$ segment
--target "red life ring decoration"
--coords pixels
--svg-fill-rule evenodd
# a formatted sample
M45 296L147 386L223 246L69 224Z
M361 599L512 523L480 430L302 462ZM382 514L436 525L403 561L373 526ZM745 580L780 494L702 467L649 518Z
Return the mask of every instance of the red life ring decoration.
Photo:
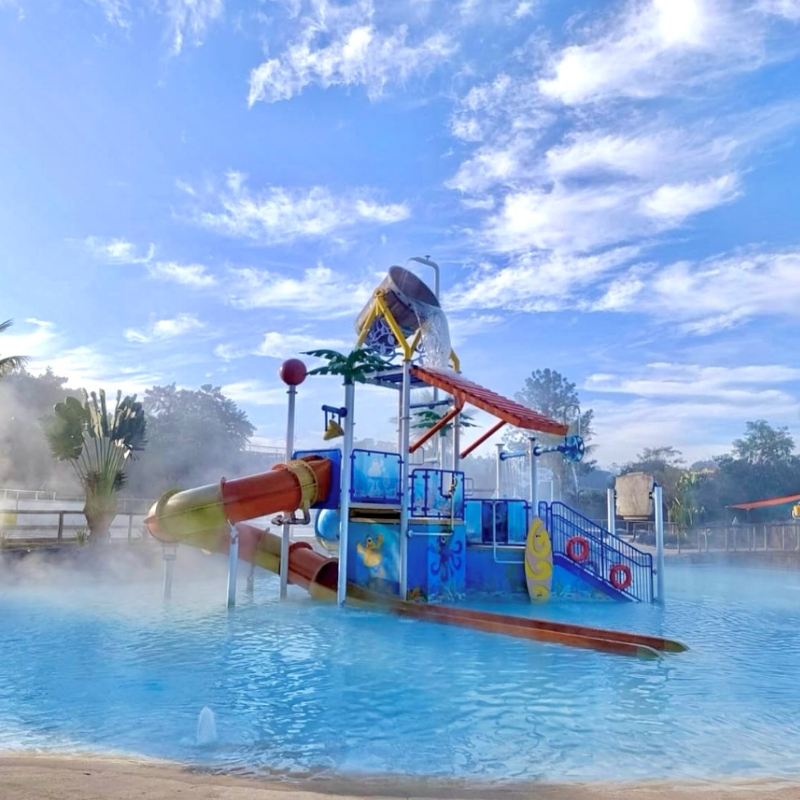
M611 567L609 575L609 580L614 588L621 591L626 589L632 584L632 576L630 568L626 565L622 564L617 564Z
M574 561L579 563L584 561L588 558L590 550L589 543L587 539L581 536L572 536L566 543L566 552L569 558Z

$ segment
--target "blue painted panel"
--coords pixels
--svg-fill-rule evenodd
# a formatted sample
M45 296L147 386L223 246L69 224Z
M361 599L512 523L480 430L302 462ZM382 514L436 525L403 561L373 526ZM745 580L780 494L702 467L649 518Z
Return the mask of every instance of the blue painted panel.
M340 504L342 451L337 448L331 449L309 450L297 450L293 452L293 459L298 459L307 456L315 455L329 459L332 463L331 478L331 482L327 498L323 501L310 507L317 509L338 509Z
M466 512L468 536L468 541L492 545L495 541L498 545L512 544L524 544L530 522L530 507L528 502L520 499L506 499L496 500L466 500Z
M467 568L466 572L467 590L473 592L528 595L523 565L521 561L523 552L520 548L501 547L497 549L497 558L503 561L511 561L519 559L519 563L496 563L492 546L471 546L467 550ZM590 585L579 576L573 574L556 563L554 567L551 596L566 599L609 599L605 593Z
M355 522L351 520L349 528L348 545L348 580L376 592L395 595L399 594L400 539L398 523Z
M469 545L467 550L466 581L468 591L508 594L527 594L527 588L522 560L523 553L520 548L497 547L497 558L503 561L512 561L516 563L496 563L494 547L483 545Z
M413 517L462 520L464 516L464 474L460 472L422 468L413 470L411 474L411 513Z
M482 542L482 500L468 499L465 504L465 521L467 542Z
M408 553L409 565L409 599L422 599L430 602L455 600L466 591L466 547L465 528L463 524L455 524L451 530L449 525L430 523L414 523L411 529L413 534L409 539Z
M357 449L352 452L351 497L353 502L397 505L401 503L400 477L402 460L397 453Z

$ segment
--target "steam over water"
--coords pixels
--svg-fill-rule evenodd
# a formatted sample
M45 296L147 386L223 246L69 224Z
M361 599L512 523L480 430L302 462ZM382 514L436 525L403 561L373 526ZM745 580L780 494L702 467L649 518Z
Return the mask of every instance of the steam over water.
M800 653L800 574L671 566L667 577L668 607L607 603L487 605L498 610L667 635L686 641L691 651L651 662L501 637L316 603L297 590L284 605L277 601L277 578L259 573L254 597L240 591L238 608L225 610L225 560L180 549L171 603L160 600L160 562L111 571L58 580L53 572L30 573L0 586L0 747L119 751L252 771L390 773L494 779L625 779L657 777L800 775L800 698L796 684ZM198 713L206 706L214 710L216 739L198 748Z

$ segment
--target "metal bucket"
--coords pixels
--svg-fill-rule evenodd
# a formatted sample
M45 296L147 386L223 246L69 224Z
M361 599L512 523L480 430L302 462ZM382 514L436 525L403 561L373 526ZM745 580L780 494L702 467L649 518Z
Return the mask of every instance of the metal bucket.
M385 300L388 307L404 334L409 335L417 329L419 322L412 303L422 303L438 308L440 304L433 292L417 275L400 266L392 266L376 291L383 291ZM356 330L360 331L369 313L372 299L363 307L356 320Z

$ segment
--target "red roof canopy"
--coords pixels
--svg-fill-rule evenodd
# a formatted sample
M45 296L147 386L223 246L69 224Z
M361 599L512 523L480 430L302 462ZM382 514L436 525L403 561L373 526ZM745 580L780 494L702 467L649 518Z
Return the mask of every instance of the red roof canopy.
M431 386L438 388L454 396L458 401L469 404L484 411L509 424L523 429L565 436L568 431L568 426L553 420L537 412L451 372L434 368L414 366L410 370L415 377Z
M732 505L728 507L745 510L749 510L757 508L776 506L792 503L800 502L800 494L774 498Z

